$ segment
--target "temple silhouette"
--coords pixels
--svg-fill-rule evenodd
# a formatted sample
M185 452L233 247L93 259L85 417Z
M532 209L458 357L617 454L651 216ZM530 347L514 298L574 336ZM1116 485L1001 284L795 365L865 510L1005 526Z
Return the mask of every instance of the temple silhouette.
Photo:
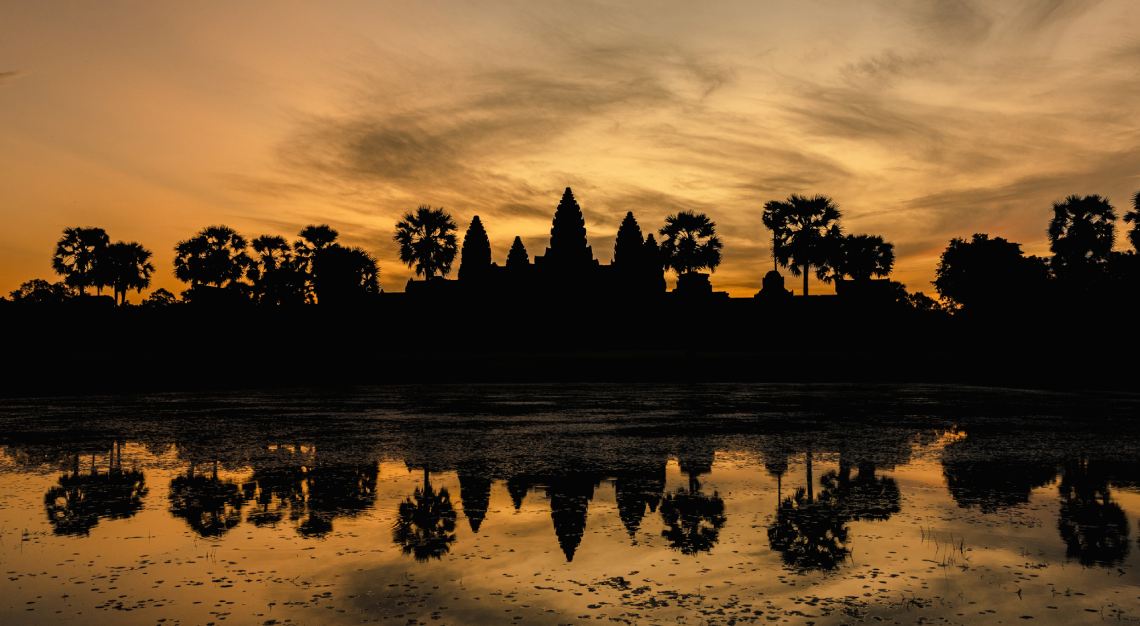
M483 222L478 215L473 218L464 236L457 279L434 276L422 279L410 278L404 289L410 297L438 299L466 295L479 295L503 298L528 298L593 300L602 299L640 300L660 298L666 292L665 263L653 234L644 235L632 212L627 213L619 228L612 261L606 264L600 262L588 240L585 219L581 208L571 188L567 186L554 212L549 241L542 254L535 254L532 260L520 237L515 237L503 265L493 262L489 241ZM712 293L707 275L683 282L678 292L683 295L708 295Z

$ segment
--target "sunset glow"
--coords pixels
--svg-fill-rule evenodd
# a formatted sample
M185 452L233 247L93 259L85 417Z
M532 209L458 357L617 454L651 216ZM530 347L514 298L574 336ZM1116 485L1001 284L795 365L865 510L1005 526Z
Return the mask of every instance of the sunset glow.
M1140 4L1130 0L1021 2L820 1L691 3L525 2L339 2L49 3L2 0L0 4L0 212L0 292L31 277L55 279L50 264L53 245L65 226L103 226L114 239L140 242L154 251L154 288L185 289L172 273L173 246L208 224L225 223L250 238L266 233L292 237L307 223L327 223L378 259L383 289L400 292L412 271L399 262L391 233L401 214L422 204L445 207L462 227L480 214L500 266L516 234L534 255L546 247L554 208L567 185L581 203L595 257L608 263L618 223L631 210L647 232L659 229L666 214L697 209L715 220L724 243L723 262L711 279L716 289L750 297L771 263L770 236L760 222L763 202L796 193L827 193L840 205L846 232L880 234L896 246L895 280L929 294L938 256L950 239L982 231L1022 243L1027 254L1046 254L1051 203L1069 194L1102 194L1122 212L1140 186L1140 38Z

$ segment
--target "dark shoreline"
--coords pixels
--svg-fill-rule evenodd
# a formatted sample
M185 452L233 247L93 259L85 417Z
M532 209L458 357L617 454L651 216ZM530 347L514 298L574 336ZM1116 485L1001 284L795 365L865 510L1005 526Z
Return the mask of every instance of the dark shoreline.
M814 300L775 309L750 300L608 304L522 302L492 307L475 299L445 306L399 301L342 309L315 306L292 309L245 308L229 310L182 306L159 310L10 307L2 311L10 371L0 388L0 396L12 396L375 384L599 382L939 383L1069 390L1133 390L1136 371L1116 364L1135 353L1135 338L1113 334L1111 341L1083 342L1056 336L1058 327L1068 333L1094 324L1071 311L1054 311L1049 316L978 320L924 316L908 310L859 308L834 300Z

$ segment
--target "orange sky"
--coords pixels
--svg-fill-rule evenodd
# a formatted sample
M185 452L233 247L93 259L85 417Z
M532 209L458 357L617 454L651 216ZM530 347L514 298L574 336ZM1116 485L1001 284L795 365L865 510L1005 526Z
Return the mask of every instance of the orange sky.
M725 242L723 265L713 275L714 286L740 296L754 294L771 257L760 215L763 202L796 193L828 193L840 204L847 232L881 234L897 246L896 279L928 293L938 255L950 238L983 231L1022 242L1028 252L1043 253L1051 203L1069 193L1108 195L1121 214L1140 185L1140 3L1132 1L931 1L645 2L84 2L0 0L0 292L36 276L52 279L50 253L63 227L101 225L116 239L140 241L155 252L155 287L182 290L171 269L172 246L207 224L226 223L246 235L294 234L306 223L327 222L380 259L382 287L399 292L411 272L398 262L390 233L400 214L420 204L444 206L464 228L473 214L483 216L498 263L517 233L533 255L542 253L561 188L571 185L583 206L595 255L608 263L617 226L626 209L634 211L645 230L659 228L665 215L685 208L705 211L717 222Z

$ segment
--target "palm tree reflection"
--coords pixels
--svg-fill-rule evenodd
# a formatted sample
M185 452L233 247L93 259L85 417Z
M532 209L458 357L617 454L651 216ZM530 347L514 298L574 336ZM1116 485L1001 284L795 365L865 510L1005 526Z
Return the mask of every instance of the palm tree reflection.
M87 535L98 523L101 518L116 519L129 518L141 510L147 490L143 473L138 470L122 470L122 442L112 442L106 472L101 473L96 465L96 455L92 454L88 473L82 473L79 453L73 453L70 471L60 476L58 483L46 492L44 498L45 511L54 533L60 535Z
M666 527L661 534L669 543L670 547L688 555L711 551L719 539L719 532L726 522L724 502L715 490L711 495L702 492L698 476L711 471L712 461L712 451L708 449L707 454L683 455L679 458L681 469L688 474L688 485L664 497L660 507L662 519Z
M400 504L393 530L393 540L401 549L404 555L411 555L417 562L426 562L432 559L440 559L450 551L450 546L456 539L455 531L457 515L446 488L435 491L431 485L428 468L424 466L423 487L416 489L412 495Z
M1066 557L1077 559L1084 566L1114 566L1122 563L1128 554L1130 529L1125 513L1119 505L1111 500L1108 473L1097 463L1085 459L1065 463L1059 488L1061 499L1058 523L1059 533L1066 545Z
M220 537L241 522L241 509L245 500L239 486L232 481L220 479L218 475L218 461L214 461L212 471L208 477L195 471L197 463L191 462L185 475L176 477L171 481L169 497L171 515L185 519L191 529L203 537Z

